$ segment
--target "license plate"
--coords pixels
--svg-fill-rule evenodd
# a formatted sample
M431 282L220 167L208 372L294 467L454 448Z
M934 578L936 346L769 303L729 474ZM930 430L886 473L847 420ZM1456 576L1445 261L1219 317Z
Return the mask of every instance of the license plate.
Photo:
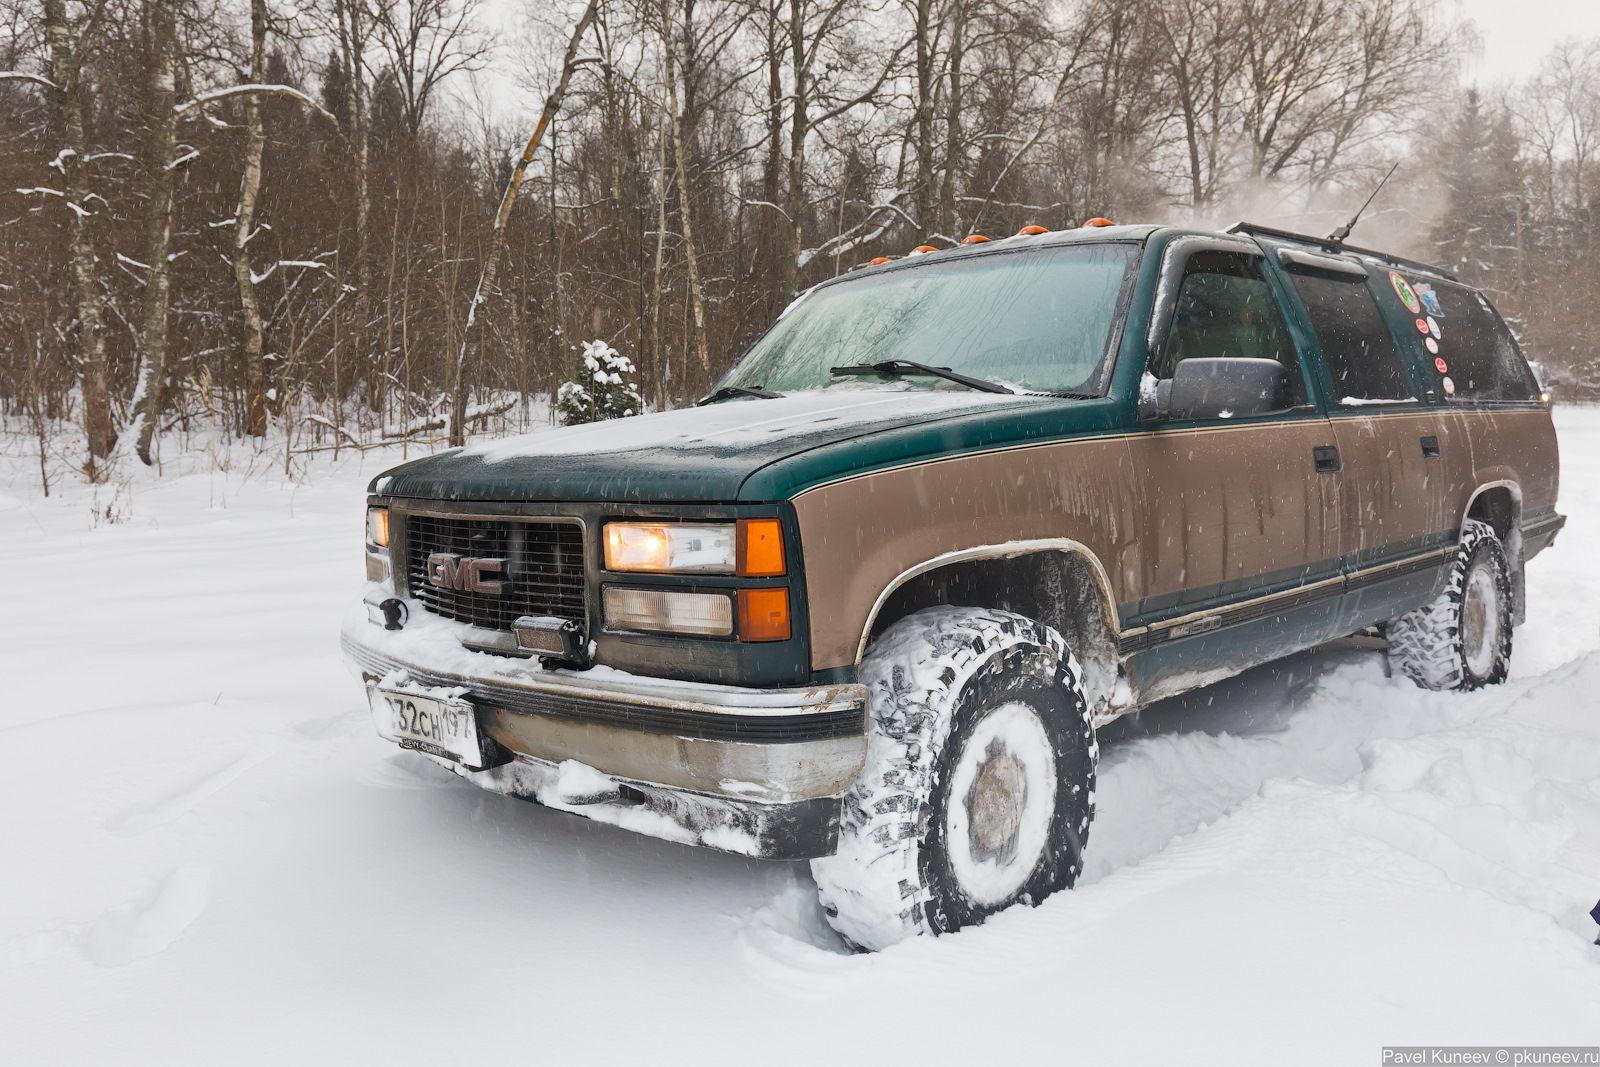
M369 687L369 699L378 734L401 745L452 759L474 769L484 766L482 747L474 706L466 700L437 698L407 691L382 689Z

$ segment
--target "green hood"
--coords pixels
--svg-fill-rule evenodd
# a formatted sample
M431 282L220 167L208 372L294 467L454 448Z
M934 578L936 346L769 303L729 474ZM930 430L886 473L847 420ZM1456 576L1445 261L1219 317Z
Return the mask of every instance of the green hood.
M887 463L1096 428L1105 421L1107 403L920 389L829 389L769 400L740 400L534 433L445 452L396 467L373 480L371 492L389 496L456 501L600 501L673 503L784 499L811 484Z

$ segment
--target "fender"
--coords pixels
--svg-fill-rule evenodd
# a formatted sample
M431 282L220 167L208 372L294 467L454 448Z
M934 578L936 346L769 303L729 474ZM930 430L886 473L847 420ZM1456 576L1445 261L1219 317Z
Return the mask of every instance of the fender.
M1077 541L1065 538L1048 538L982 545L938 555L903 571L880 592L866 620L856 649L855 662L859 666L864 656L868 642L884 604L895 591L913 579L946 566L975 560L1012 558L1043 552L1054 551L1075 556L1088 563L1097 585L1097 597L1108 634L1115 640L1120 634L1109 577L1102 563L1088 547Z

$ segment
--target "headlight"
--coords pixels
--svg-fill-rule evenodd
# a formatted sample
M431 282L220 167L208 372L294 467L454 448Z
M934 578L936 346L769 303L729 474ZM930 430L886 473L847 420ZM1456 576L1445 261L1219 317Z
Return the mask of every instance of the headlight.
M683 592L660 589L636 589L607 587L602 595L606 628L613 630L676 633L704 636L728 636L733 633L733 599L727 595Z
M732 524L709 525L610 523L605 526L605 562L608 570L619 571L671 572L733 574L736 568L736 527Z
M736 574L742 577L777 577L787 573L781 524L777 518L740 519L736 524L610 523L605 526L605 566L611 571Z
M366 541L370 545L382 548L388 547L390 539L389 530L389 517L387 509L374 507L367 510Z

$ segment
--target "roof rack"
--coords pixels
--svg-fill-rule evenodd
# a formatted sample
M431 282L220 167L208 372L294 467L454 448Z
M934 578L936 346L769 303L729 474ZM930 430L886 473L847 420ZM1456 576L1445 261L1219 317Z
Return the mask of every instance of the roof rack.
M1312 246L1326 252L1346 252L1369 257L1390 265L1429 274L1454 282L1459 280L1454 274L1440 267L1374 250L1353 246L1328 238L1315 237L1246 222L1238 222L1224 231L1230 234L1242 234L1265 237Z

